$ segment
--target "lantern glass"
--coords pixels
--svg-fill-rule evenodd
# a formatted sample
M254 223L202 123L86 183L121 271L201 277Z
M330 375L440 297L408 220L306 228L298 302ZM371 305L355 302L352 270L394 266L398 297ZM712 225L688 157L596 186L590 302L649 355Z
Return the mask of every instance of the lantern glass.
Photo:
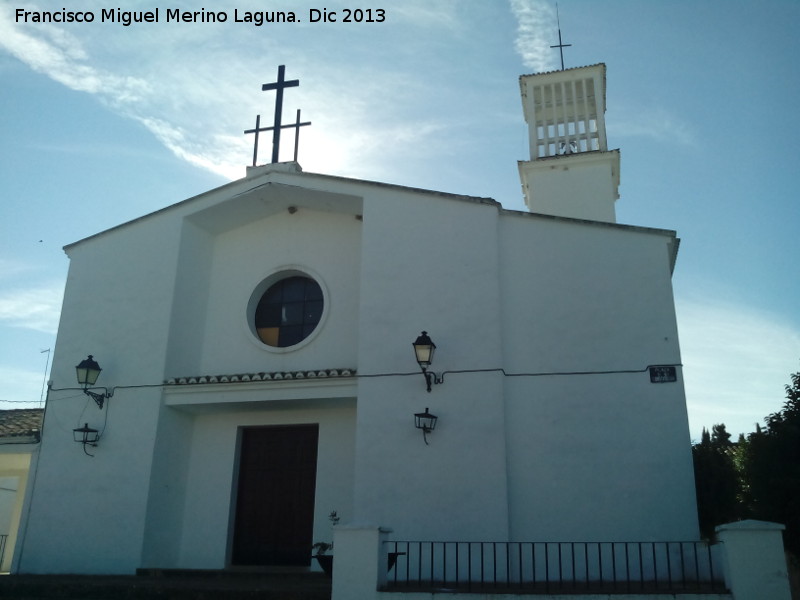
M87 386L93 386L96 382L102 369L100 367L98 363L94 360L92 355L89 355L87 359L83 360L80 364L76 366L76 374L79 385Z
M98 430L89 427L87 422L83 427L79 428L73 429L74 441L85 444L93 444L97 442L99 438L99 434Z
M417 362L422 368L429 366L432 362L433 357L436 346L429 337L426 331L423 331L413 344L414 349Z
M430 432L434 430L437 422L438 417L430 413L428 408L426 408L424 413L415 413L415 426L423 431Z

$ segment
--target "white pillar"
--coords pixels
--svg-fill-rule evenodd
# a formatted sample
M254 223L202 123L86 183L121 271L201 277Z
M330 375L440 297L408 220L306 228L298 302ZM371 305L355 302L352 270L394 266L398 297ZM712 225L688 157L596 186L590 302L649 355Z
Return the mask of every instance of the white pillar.
M762 521L746 520L740 522L722 525L715 528L722 546L726 585L733 595L734 600L791 600L787 569L782 538L783 525Z
M341 525L334 528L334 560L333 567L332 600L369 600L377 597L377 589L386 582L387 566L387 553L383 547L383 543L391 530L378 527Z

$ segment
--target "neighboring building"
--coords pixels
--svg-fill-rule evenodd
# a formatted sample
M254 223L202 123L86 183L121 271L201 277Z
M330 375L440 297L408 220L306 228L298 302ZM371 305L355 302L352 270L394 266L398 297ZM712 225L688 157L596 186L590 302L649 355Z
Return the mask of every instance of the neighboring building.
M43 409L17 409L15 410L0 410L0 573L6 573L10 571L20 523L32 454L38 449L41 438L41 428Z
M132 573L141 567L221 569L234 565L309 565L311 543L332 539L328 514L336 510L343 527L355 523L387 527L398 540L580 541L585 542L698 540L689 432L671 279L678 248L675 232L615 223L620 153L607 150L604 64L521 78L523 108L530 132L531 159L519 165L528 212L505 210L494 200L303 172L295 162L251 167L244 178L67 246L70 266L51 378L47 416L23 549L14 565L23 573ZM90 353L104 368L98 384L114 392L101 409L76 387L74 367ZM410 345L424 329L438 346L431 367L438 381L428 393ZM72 429L85 425L100 432L96 447L74 443ZM438 417L437 427L423 438L413 419L427 408Z

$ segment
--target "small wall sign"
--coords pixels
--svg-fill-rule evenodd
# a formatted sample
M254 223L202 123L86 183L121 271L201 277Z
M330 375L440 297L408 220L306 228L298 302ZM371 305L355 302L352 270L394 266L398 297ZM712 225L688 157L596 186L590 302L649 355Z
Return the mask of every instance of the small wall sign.
M677 382L676 366L650 366L649 369L650 379L651 383L662 383Z

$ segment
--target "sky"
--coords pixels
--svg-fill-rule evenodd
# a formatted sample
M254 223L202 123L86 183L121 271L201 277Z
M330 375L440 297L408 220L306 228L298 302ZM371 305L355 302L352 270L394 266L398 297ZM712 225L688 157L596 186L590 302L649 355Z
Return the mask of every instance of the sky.
M301 130L298 160L303 170L496 199L507 209L524 210L516 161L529 159L526 127L519 97L518 76L560 68L556 4L547 0L385 0L381 2L200 0L148 1L65 0L61 2L0 0L0 409L41 406L68 268L63 246L243 176L252 159L253 139L242 132L255 126L256 114L270 122L276 95L260 88L276 79L278 64L301 85L285 91L284 120L293 120L297 108L312 125ZM622 151L618 223L676 230L682 242L673 278L691 437L698 441L702 428L723 422L734 436L748 432L783 406L789 375L800 370L800 235L800 210L796 181L800 168L800 70L799 1L790 0L563 0L558 5L566 68L606 63L608 146ZM16 19L18 11L92 12L94 22L38 23ZM103 10L159 11L159 21L125 24L102 19ZM292 11L300 23L235 22L257 11ZM167 21L167 10L197 12L196 22ZM335 12L336 22L311 22L312 10ZM361 22L344 22L347 9L363 9ZM269 143L262 137L260 163L269 161ZM290 142L280 160L292 159Z

